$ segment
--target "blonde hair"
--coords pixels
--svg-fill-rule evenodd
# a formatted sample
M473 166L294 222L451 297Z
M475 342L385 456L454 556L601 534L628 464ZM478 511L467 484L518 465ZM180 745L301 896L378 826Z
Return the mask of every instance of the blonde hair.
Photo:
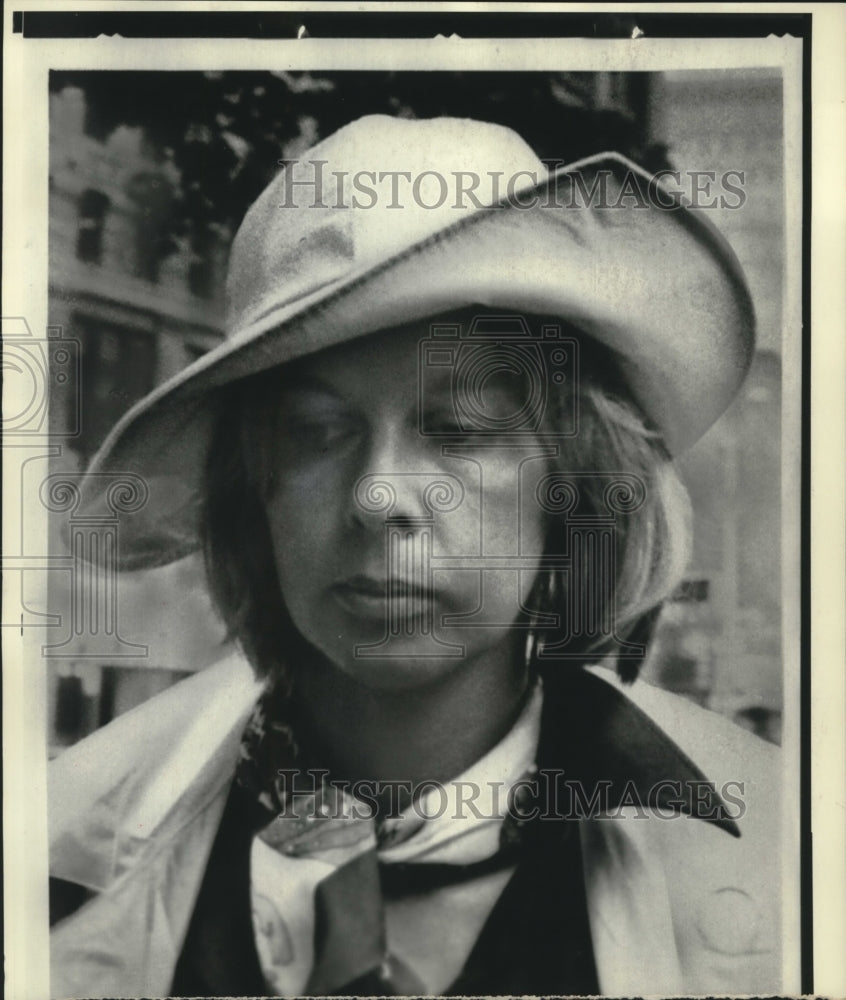
M597 428L604 432L608 443L607 456L624 470L643 478L646 493L643 504L630 514L617 584L617 624L623 628L668 598L680 583L690 558L692 514L689 495L657 432L648 429L632 406L594 386L588 386L583 396L598 415Z

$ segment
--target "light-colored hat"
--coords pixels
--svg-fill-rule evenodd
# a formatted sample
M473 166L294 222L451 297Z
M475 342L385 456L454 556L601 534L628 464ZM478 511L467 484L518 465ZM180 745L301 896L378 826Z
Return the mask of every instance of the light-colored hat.
M754 346L754 319L749 293L733 251L700 212L691 212L633 163L615 153L595 155L551 173L516 133L501 126L460 119L406 120L374 115L351 123L284 168L250 209L232 245L228 284L227 340L133 407L116 426L92 462L83 490L83 512L101 509L114 472L132 472L145 481L150 494L138 510L121 516L120 564L127 569L167 563L197 548L203 474L215 411L215 388L367 333L471 305L558 317L614 352L633 397L675 453L697 439L725 409L743 381Z

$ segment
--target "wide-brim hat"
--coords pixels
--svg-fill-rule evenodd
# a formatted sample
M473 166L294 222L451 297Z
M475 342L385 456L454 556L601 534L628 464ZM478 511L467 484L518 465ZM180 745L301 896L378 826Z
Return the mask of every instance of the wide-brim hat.
M140 401L117 424L93 460L83 483L77 517L121 510L118 562L125 569L167 564L197 548L205 464L222 386L362 335L472 305L556 317L602 345L617 361L632 397L675 454L696 440L722 414L743 381L754 347L754 314L743 274L730 247L700 211L692 211L640 167L616 153L601 153L549 172L522 139L510 129L477 121L453 119L407 120L373 115L352 123L286 165L249 210L232 244L227 285L227 337L220 345Z

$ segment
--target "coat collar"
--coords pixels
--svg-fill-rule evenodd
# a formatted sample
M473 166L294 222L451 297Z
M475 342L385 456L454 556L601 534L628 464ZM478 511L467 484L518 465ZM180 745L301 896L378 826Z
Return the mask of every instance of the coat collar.
M680 813L707 821L739 838L740 832L712 782L657 722L622 691L609 670L552 668L543 676L545 695L538 760L539 768L565 766L570 805L579 810L592 801L597 801L599 812L577 818L617 814L622 808L657 812L663 815ZM581 793L575 801L573 789Z

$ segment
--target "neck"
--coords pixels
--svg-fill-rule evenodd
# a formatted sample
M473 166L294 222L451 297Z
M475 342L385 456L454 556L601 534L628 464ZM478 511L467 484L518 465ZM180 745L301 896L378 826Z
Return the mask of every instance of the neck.
M313 750L335 779L344 781L395 782L410 783L413 789L425 781L445 782L461 773L496 744L507 733L519 713L528 684L528 671L512 637L429 685L399 692L375 690L363 685L316 653L297 673L294 713L306 730Z

